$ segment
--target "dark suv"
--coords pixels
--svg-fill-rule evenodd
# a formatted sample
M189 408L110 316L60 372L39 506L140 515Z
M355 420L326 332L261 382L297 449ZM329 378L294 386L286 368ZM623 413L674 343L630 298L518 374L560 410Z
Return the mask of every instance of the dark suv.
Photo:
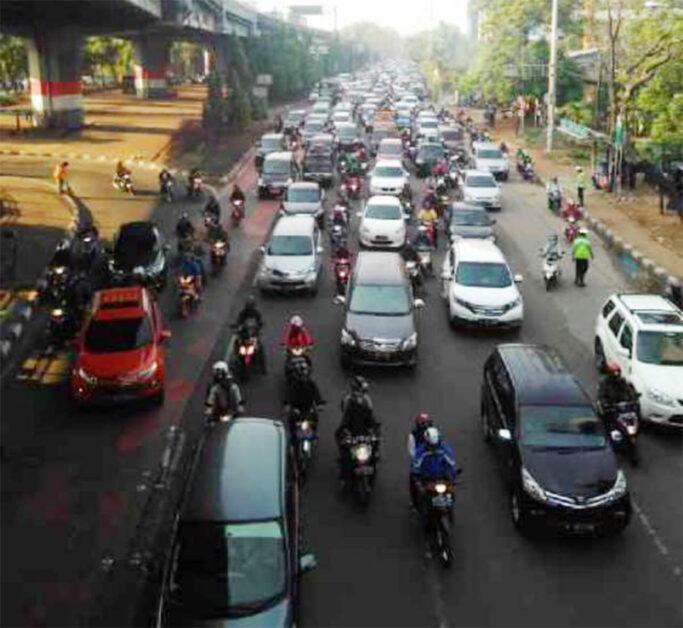
M631 504L625 476L619 468L602 423L595 414L589 398L566 367L557 352L548 347L519 344L499 345L485 363L481 399L481 419L485 439L492 444L501 461L509 487L512 520L520 530L531 530L541 523L561 531L583 534L604 531L620 531L628 524L631 514Z
M157 626L221 625L246 626L292 626L296 619L299 574L316 566L313 555L299 556L299 517L296 469L283 424L277 421L255 418L239 418L210 428L200 448L183 505L175 523L174 541L167 559L157 615Z
M136 221L121 225L114 239L113 253L110 268L110 283L114 285L141 285L152 289L158 293L163 290L167 282L168 270L166 255L168 251L168 245L164 244L162 236L154 223L149 221Z

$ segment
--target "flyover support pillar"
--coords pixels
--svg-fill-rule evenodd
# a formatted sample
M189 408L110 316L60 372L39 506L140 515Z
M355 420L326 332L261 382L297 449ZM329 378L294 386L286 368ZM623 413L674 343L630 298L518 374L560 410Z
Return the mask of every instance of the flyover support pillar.
M81 54L82 36L72 28L64 30L46 26L36 27L33 36L28 38L28 54L31 100L35 126L70 129L80 128L83 124L84 118L82 96L81 67Z
M171 40L167 37L159 35L147 35L135 40L135 63L134 72L136 93L139 98L163 98L170 95L166 78Z

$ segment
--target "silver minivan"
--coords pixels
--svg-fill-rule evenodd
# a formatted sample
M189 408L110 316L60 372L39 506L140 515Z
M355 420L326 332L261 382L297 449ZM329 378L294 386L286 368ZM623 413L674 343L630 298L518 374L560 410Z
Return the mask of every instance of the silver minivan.
M267 243L260 248L263 256L256 280L258 287L262 290L293 291L306 290L316 295L321 267L323 251L320 231L314 217L309 215L284 215L279 218Z

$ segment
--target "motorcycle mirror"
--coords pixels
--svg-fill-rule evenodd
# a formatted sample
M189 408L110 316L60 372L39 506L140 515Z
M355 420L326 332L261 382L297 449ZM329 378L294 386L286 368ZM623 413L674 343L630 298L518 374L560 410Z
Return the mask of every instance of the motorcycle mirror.
M317 248L317 252L318 254L322 254L324 251L323 247L322 246L318 246Z
M416 309L420 309L425 307L426 305L425 301L420 298L418 298L414 300L414 306Z
M505 428L502 428L497 431L497 435L499 439L499 440L507 442L511 441L511 434L510 430Z
M299 559L299 573L302 574L307 573L313 570L317 567L317 560L314 554L309 553L302 555Z
M461 467L457 467L455 471L455 475L457 476L463 473L463 468Z
M522 283L523 281L523 276L520 274L516 274L515 276L514 274L514 279L515 283Z
M336 295L333 300L334 304L342 305L346 303L346 299L344 295Z
M160 339L163 341L168 340L170 339L172 335L171 330L167 329L163 329L160 334Z
M266 252L266 248L265 245L261 245L258 250L263 254L267 253Z

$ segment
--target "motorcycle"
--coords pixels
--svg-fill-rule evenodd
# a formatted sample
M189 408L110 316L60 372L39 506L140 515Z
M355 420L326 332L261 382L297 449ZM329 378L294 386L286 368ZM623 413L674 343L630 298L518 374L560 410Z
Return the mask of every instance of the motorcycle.
M567 222L564 229L564 235L567 242L572 243L577 235L579 230L579 227L574 218L570 217Z
M453 557L450 538L452 517L454 502L454 483L443 479L427 484L422 499L422 507L420 511L433 552L437 555L444 567L450 566ZM458 469L456 474L462 470Z
M243 407L239 406L235 412L236 400L234 399L228 401L225 397L228 393L220 385L214 384L210 388L207 395L205 411L205 421L207 426L211 426L222 422L226 423L232 420L243 411Z
M330 243L333 250L334 250L346 245L347 241L347 237L346 230L342 224L335 223L330 230Z
M436 209L439 217L443 216L444 211L445 211L450 203L450 198L446 182L446 177L442 176L439 176L436 181L435 191L437 195L437 205Z
M134 188L132 183L132 179L130 173L126 173L121 176L115 175L114 177L113 184L114 188L121 192L125 192L131 195L134 195Z
M557 214L561 206L562 197L560 189L554 189L548 193L548 207L552 212Z
M417 261L411 260L405 261L406 272L413 288L414 293L417 294L421 290L422 284L422 274L421 269Z
M416 248L419 257L418 266L423 277L433 277L434 275L432 256L433 249L430 247L421 247L417 246Z
M530 159L521 162L517 161L517 168L522 177L526 181L534 181L536 176L534 170L532 162Z
M239 227L241 222L245 216L244 207L244 200L237 198L232 200L231 201L232 208L231 217L231 223L233 227Z
M189 179L189 184L187 188L188 196L190 198L199 198L201 195L203 187L203 180L201 176L196 176Z
M174 199L174 192L173 181L170 179L165 179L162 183L160 189L160 193L164 201L168 203L172 203Z
M549 291L558 283L562 273L561 271L560 262L564 254L556 252L557 251L545 252L542 248L541 253L543 258L542 273L546 291Z
M344 452L345 461L343 465L345 487L354 494L359 505L364 508L368 506L376 477L376 461L375 457L378 438L374 435L365 435L355 436L347 435L342 441Z
M317 432L317 409L315 405L304 415L299 409L291 409L292 415L290 421L290 425L296 425L295 440L295 459L297 463L298 475L302 483L305 481L308 469L312 461L315 443L318 439Z
M191 310L199 301L199 296L195 277L191 275L180 275L177 281L177 285L179 301L179 313L182 318L186 318L189 314Z
M337 294L345 294L351 270L350 259L343 257L345 258L338 258L334 260L334 269L336 288Z
M577 221L583 217L583 211L574 200L568 199L565 204L561 211L561 215L563 219L568 220L573 217Z
M599 414L605 423L609 437L615 450L619 450L625 453L634 466L638 464L640 459L637 444L637 438L639 430L639 405L637 398L615 403L608 403L598 400L597 405Z
M285 348L285 362L284 366L285 378L287 382L291 379L295 365L304 360L311 368L312 364L312 361L310 357L311 346L299 346L289 347L289 346Z
M51 340L59 345L63 344L67 340L74 334L77 328L77 318L71 308L66 298L64 297L55 302L49 313L48 326L48 333Z
M228 248L228 243L224 240L218 239L212 242L210 252L210 260L213 274L217 275L226 263Z
M244 325L239 328L237 332L234 343L233 362L234 369L238 377L242 381L248 381L255 358L261 349L257 326L253 325ZM261 361L261 372L264 373L263 361Z
M414 215L414 209L413 205L409 199L403 196L398 200L400 200L403 212L405 222L408 223L412 222Z
M357 174L350 174L345 177L343 185L345 194L350 198L355 199L359 199L361 194L362 186L360 178Z

